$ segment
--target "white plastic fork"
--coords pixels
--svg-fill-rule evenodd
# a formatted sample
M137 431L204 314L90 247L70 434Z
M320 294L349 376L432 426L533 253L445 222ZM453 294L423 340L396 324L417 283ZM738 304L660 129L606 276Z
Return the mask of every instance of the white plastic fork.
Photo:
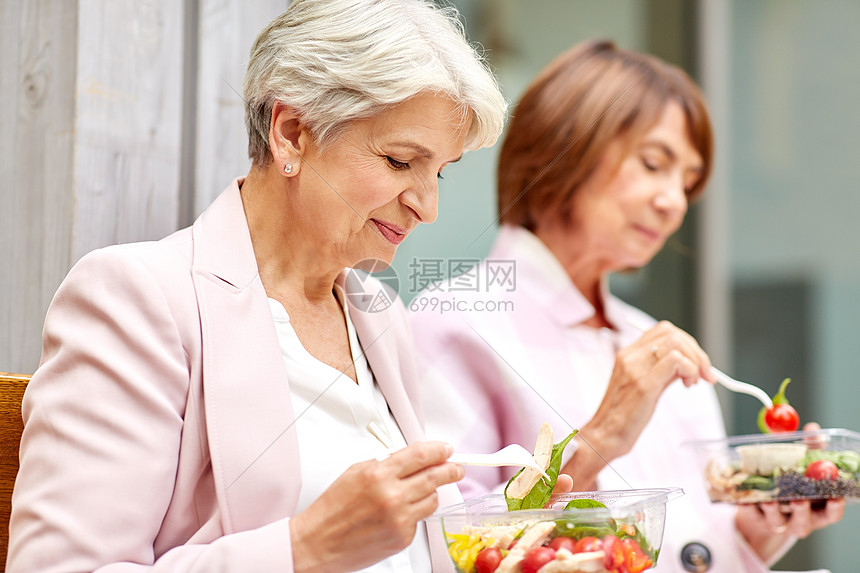
M771 398L765 391L758 387L748 383L736 380L714 367L710 370L715 376L720 384L731 391L747 394L756 398L768 409L773 408L773 403Z
M455 453L451 455L447 461L464 465L491 466L510 466L529 467L539 472L545 480L550 480L548 474L535 462L532 454L523 447L517 444L511 444L494 453Z
M729 376L715 367L711 367L711 371L722 386L731 391L746 394L757 398L768 410L774 406L771 398L765 391L758 387L749 383L739 381ZM628 324L643 334L647 329L635 319L628 318Z

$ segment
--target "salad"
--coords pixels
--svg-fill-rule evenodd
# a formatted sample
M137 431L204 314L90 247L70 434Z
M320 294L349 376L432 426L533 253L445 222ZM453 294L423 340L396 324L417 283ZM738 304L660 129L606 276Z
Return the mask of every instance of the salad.
M610 518L600 522L590 522L567 518L555 519L532 519L508 525L466 526L457 534L447 533L449 553L460 573L509 573L513 572L532 573L539 571L543 573L604 573L639 573L653 566L657 552L650 547L641 532L635 525L619 523Z
M623 517L614 518L606 505L599 500L572 494L553 496L552 492L559 473L564 449L577 432L573 432L557 444L553 444L551 426L543 423L535 448L534 459L551 479L545 481L535 469L523 468L506 485L504 498L508 513L482 523L466 523L455 533L446 530L448 551L459 572L470 573L638 573L652 567L657 558L657 550L651 546L639 526L644 518L644 511L633 512ZM566 502L562 511L549 508L558 498Z
M737 447L739 461L723 466L716 459L709 462L706 472L712 500L751 503L766 501L798 499L820 499L854 497L860 499L860 453L852 450L833 451L818 449L810 449L804 444L755 444Z
M832 429L759 436L739 436L725 440L697 443L698 451L704 467L711 500L738 503L752 503L798 499L823 500L833 498L860 499L860 434L838 429Z

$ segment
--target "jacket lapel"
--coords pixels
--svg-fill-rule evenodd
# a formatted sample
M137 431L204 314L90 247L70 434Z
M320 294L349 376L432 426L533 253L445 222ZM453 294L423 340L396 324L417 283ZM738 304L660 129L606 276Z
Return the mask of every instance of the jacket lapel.
M192 272L198 298L202 329L203 351L204 400L209 444L216 489L225 532L243 531L294 514L300 486L298 444L288 383L265 291L260 280L239 190L237 179L216 200L195 223L192 230L194 245Z
M357 271L346 268L338 277L336 281L345 290L349 312L365 355L376 380L408 445L423 438L423 431L414 401L416 392L409 393L408 389L417 389L412 375L416 372L411 364L402 362L400 358L411 356L411 350L407 347L409 340L403 340L408 334L405 330L405 320L398 312L398 308L394 305L377 312L366 310L366 305L356 306L355 300L348 287L351 282L349 275ZM371 282L371 289L379 283Z
M402 309L396 303L378 313L365 310L366 306L357 307L345 288L351 317L364 352L376 380L407 443L411 444L424 439L421 412L417 405L418 375L414 364L406 360L413 355L412 341ZM438 522L425 522L431 555L433 573L454 573L454 568L447 550L447 545ZM438 488L439 508L464 501L455 483ZM343 288L349 274L356 271L347 268L336 280Z
M236 179L196 221L192 231L194 246L192 272L199 303L203 342L204 401L210 452L224 531L228 533L250 529L295 513L301 482L298 444L288 383L266 295L259 275ZM400 356L411 356L406 321L393 306L390 312L368 313L348 302L356 331L374 375L408 444L423 439L423 429L414 405L417 375L413 365L401 363ZM429 523L427 527L434 573L454 571L439 527ZM439 487L440 507L463 501L455 485ZM344 272L337 280L343 285Z

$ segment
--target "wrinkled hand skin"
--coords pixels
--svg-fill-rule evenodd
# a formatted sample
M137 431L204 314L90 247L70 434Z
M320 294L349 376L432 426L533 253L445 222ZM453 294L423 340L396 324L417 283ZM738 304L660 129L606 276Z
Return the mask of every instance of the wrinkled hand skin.
M608 387L603 399L593 418L581 428L576 440L580 442L587 439L589 446L581 445L562 471L576 476L574 488L580 491L594 488L597 473L609 462L631 450L653 414L657 402L665 389L678 378L688 387L703 379L711 383L715 382L709 358L693 337L667 321L662 321L644 333L636 342L618 352ZM600 452L602 458L593 453Z
M835 523L841 520L844 514L846 503L845 499L830 499L823 508L813 509L810 500L794 500L789 502L790 512L785 513L779 502L739 505L736 517L736 527L763 561L768 561L792 537L802 539L814 531ZM820 425L814 422L804 424L803 431L814 431L820 429Z
M393 454L383 461L371 460L352 465L311 505L290 520L290 529L295 573L310 571L326 573L351 571L369 566L408 547L414 537L418 521L430 516L438 507L437 487L461 480L465 473L463 467L446 461L453 451L450 445L439 442L424 442L411 445Z
M813 531L840 521L843 517L846 503L845 499L832 499L827 501L825 507L820 509L812 509L810 500L794 500L790 502L791 513L783 513L778 502L739 505L736 520L736 527L763 561L767 561L792 537L803 539Z

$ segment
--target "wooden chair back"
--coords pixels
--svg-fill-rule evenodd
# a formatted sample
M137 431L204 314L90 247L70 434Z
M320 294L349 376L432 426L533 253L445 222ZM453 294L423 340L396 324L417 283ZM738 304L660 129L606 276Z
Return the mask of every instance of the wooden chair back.
M18 455L21 436L23 428L21 409L22 398L31 376L0 372L0 569L5 567L8 546L9 524L11 509L11 496L19 465Z

